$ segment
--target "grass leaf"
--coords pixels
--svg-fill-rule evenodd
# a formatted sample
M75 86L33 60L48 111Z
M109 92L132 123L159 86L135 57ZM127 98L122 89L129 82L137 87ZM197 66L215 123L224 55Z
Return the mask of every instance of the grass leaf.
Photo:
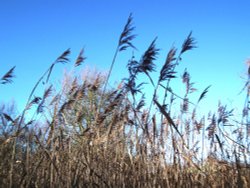
M160 111L164 116L170 124L170 126L171 124L182 139L182 135L179 131L177 127L170 116L166 111L164 107L158 103L158 101L154 99L154 103L156 104Z
M6 120L11 122L14 123L14 120L10 117L11 116L5 113L2 113L4 117Z

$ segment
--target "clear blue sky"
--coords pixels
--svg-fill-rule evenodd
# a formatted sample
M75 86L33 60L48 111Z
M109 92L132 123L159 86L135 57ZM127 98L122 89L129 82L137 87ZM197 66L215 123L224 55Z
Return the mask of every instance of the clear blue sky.
M135 53L138 59L154 38L158 36L157 46L162 49L157 64L162 65L168 51L173 44L180 48L182 42L191 30L198 43L198 48L190 52L183 57L183 62L178 69L181 74L186 67L191 74L192 78L200 92L208 85L212 85L207 97L203 104L214 109L219 99L226 103L232 101L236 108L242 108L245 95L238 95L244 84L242 77L246 77L247 66L243 63L250 57L250 5L250 1L222 0L218 1L212 0L203 1L193 0L178 0L174 1L166 0L149 1L145 0L128 0L124 1L112 0L74 0L70 1L62 0L22 0L0 0L0 77L13 66L16 65L15 78L13 84L0 86L0 101L9 101L14 98L21 109L33 86L39 77L60 54L69 47L72 51L71 60L75 59L81 48L85 48L87 58L86 63L82 68L88 66L95 67L100 70L107 71L110 65L117 41L129 14L132 11L136 28L135 33L139 35L133 43L139 50ZM130 49L119 56L111 80L118 80L126 76L126 63L131 54ZM55 70L55 76L59 81L64 66L58 65Z

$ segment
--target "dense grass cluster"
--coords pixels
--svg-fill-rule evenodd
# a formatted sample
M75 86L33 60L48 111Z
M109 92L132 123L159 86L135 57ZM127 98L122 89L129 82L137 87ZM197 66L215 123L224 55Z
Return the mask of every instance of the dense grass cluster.
M25 108L20 114L16 113L14 105L3 104L0 108L0 187L7 187L150 187L250 187L249 150L249 137L248 102L243 110L242 122L234 121L233 110L228 110L226 106L219 104L217 113L199 117L198 107L209 90L209 86L201 93L196 103L190 101L189 97L191 93L195 91L189 73L185 70L181 79L186 88L186 92L183 96L175 92L171 86L171 80L176 78L176 68L182 61L183 54L195 48L195 40L190 32L179 50L174 47L170 49L159 73L158 79L154 80L150 74L156 70L155 62L159 53L155 38L140 59L132 57L127 65L129 76L123 79L118 86L108 88L108 84L117 55L130 48L135 48L133 41L135 37L131 14L120 36L111 66L107 75L90 71L78 76L65 75L61 89L49 84L50 77L56 65L69 63L70 50L67 50L54 61L32 89ZM146 76L150 85L154 88L153 95L149 100L145 98L144 82L139 82L139 76ZM11 83L14 76L14 67L1 78L1 84ZM77 68L86 60L82 49L73 66ZM36 96L36 88L44 86L43 81L46 87L42 96ZM247 93L247 102L250 87L248 81L245 88ZM234 132L229 132L227 126L233 127Z

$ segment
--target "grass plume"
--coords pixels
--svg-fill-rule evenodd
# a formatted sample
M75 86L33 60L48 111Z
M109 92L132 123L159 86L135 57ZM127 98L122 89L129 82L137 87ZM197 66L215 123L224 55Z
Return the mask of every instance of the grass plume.
M25 108L19 113L16 109L15 104L0 104L0 183L1 187L101 187L225 187L250 187L249 131L249 79L245 85L246 99L242 121L235 121L234 110L228 109L226 105L219 103L217 111L205 115L200 113L199 108L209 91L210 85L196 99L197 103L192 102L195 98L192 94L196 91L190 73L184 68L181 77L176 68L182 60L182 55L197 46L191 32L185 40L179 52L177 47L172 47L168 52L165 60L159 70L159 76L154 80L150 74L157 71L159 50L156 46L155 38L138 61L134 53L127 65L128 77L124 78L119 84L112 87L106 87L118 53L130 49L135 49L133 42L135 37L132 14L130 15L119 38L117 48L107 76L99 72L88 70L77 75L71 73L65 74L61 86L51 83L51 76L57 64L69 64L70 48L63 52L48 68L37 81L29 94ZM83 48L72 66L73 72L86 60ZM11 83L14 76L14 67L1 78L1 84ZM178 92L172 84L172 79L178 80L185 89L183 93ZM147 85L141 80L141 76L146 76L151 80ZM44 87L44 93L38 96L36 90L40 87ZM153 96L147 96L151 87ZM43 86L41 82L48 83ZM31 111L35 108L36 112Z
M3 84L12 83L12 79L15 77L14 72L15 66L11 68L8 72L4 74L0 80L0 84Z

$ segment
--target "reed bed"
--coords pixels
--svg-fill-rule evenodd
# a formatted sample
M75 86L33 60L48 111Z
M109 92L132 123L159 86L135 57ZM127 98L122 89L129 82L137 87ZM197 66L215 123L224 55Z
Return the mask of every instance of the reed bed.
M228 110L226 105L219 104L216 113L202 116L199 113L199 104L209 92L210 86L204 89L195 103L190 100L190 95L196 91L190 75L186 69L182 77L178 78L176 68L182 61L183 55L196 47L196 42L191 33L186 37L179 51L175 46L170 49L160 70L158 79L154 80L151 74L156 71L156 62L160 51L157 47L157 38L154 39L138 61L133 55L127 65L128 77L123 79L119 85L110 87L108 85L117 56L127 50L136 48L133 42L135 37L132 14L130 15L120 36L111 66L106 76L100 72L88 71L80 75L66 74L63 79L61 89L50 84L50 76L57 64L65 64L69 63L70 48L58 57L38 80L28 97L26 105L20 114L16 112L14 104L3 104L0 108L0 187L136 187L250 187L249 142L248 102L243 110L242 121L237 121L234 117L233 110ZM181 79L186 89L184 95L175 92L171 85L172 79ZM13 81L15 67L12 67L0 80L0 87ZM148 99L145 95L144 82L140 82L140 76L146 76L149 84L153 90L153 96ZM74 69L78 69L85 61L84 50L81 50L74 63ZM44 93L40 97L36 96L36 88L45 86ZM245 88L247 95L246 101L248 101L249 85L247 81ZM230 132L227 126L232 128Z

